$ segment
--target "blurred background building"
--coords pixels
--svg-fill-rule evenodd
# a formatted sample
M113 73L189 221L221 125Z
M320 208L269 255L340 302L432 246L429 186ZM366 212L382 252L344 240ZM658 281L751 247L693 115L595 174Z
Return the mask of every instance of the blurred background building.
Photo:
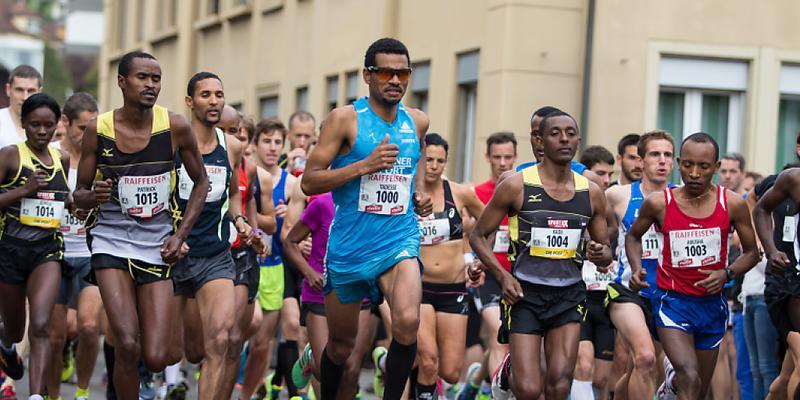
M769 172L793 159L800 114L800 1L784 0L756 3L745 0L368 0L105 0L103 4L105 33L99 70L99 99L104 110L119 106L122 98L115 82L118 59L133 49L151 52L160 60L164 77L160 104L185 113L183 99L188 78L197 71L209 70L223 77L228 103L256 117L278 116L285 120L294 110L307 109L320 119L333 107L344 105L367 93L361 77L364 52L371 42L382 36L396 36L410 48L414 71L405 103L424 109L431 117L431 132L439 132L452 143L448 175L454 179L480 181L490 174L483 158L486 137L496 130L511 130L518 136L521 160L532 159L528 138L530 114L541 105L554 105L574 114L583 128L583 145L599 144L615 150L617 139L628 133L664 128L678 137L703 129L717 138L725 151L742 151L754 171Z

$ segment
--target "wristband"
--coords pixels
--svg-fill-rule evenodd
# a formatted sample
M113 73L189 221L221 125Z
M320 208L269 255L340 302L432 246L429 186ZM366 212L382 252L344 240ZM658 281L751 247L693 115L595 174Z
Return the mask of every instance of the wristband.
M732 281L735 279L735 275L734 272L730 266L726 266L725 268L726 274L726 281Z
M233 219L233 221L235 224L237 220L241 218L245 223L247 223L249 222L245 215L239 214L240 215L236 215Z
M471 253L464 253L463 256L463 260L464 258L465 265L469 265L473 263L475 259L473 254Z

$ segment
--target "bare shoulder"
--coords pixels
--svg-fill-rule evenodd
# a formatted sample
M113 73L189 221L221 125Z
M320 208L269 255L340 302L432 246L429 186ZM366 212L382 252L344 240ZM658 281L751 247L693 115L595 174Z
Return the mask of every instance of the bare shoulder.
M726 204L728 208L732 210L744 207L747 207L746 202L743 196L729 189L723 188L725 191Z
M189 123L185 116L171 111L169 111L169 115L170 127L176 130L180 130L189 128Z
M416 108L405 106L406 110L412 118L417 128L418 132L424 134L428 129L430 122L429 116L424 112Z
M608 188L605 192L606 197L608 201L612 206L620 203L624 201L625 199L630 197L631 189L630 183L626 185L616 185Z

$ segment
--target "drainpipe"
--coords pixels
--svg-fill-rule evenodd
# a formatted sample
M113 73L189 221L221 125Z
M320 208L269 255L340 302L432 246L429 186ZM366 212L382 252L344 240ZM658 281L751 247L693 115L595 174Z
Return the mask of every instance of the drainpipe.
M581 116L580 120L582 125L582 131L587 132L587 128L589 119L590 97L592 56L593 50L594 24L596 0L589 0L585 42L583 74L583 81L581 105ZM584 136L581 142L581 152L587 147L588 141L588 137Z

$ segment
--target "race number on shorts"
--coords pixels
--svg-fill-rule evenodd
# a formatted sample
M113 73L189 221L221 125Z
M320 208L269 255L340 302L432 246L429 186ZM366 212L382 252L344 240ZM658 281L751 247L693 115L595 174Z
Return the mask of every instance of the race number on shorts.
M714 228L673 231L669 233L672 262L673 267L678 267L695 268L717 263L721 261L721 231L719 227Z
M50 229L55 228L59 228L64 210L64 201L55 201L55 194L51 192L38 192L36 198L21 198L20 221L23 225Z
M493 253L507 253L510 245L509 229L507 225L501 225L496 232L494 245L493 246Z
M226 166L205 165L209 183L208 193L206 199L206 203L216 202L220 201L225 193L226 185L226 180L228 176L228 172ZM183 165L178 171L179 176L178 195L181 200L188 200L190 196L194 184Z
M123 214L133 217L140 218L149 218L162 211L167 209L167 204L169 197L171 185L171 172L166 172L160 175L144 176L124 176L119 178L118 185L119 198Z
M412 176L408 175L381 173L374 173L361 177L358 206L358 210L362 212L385 215L395 215L408 213Z

